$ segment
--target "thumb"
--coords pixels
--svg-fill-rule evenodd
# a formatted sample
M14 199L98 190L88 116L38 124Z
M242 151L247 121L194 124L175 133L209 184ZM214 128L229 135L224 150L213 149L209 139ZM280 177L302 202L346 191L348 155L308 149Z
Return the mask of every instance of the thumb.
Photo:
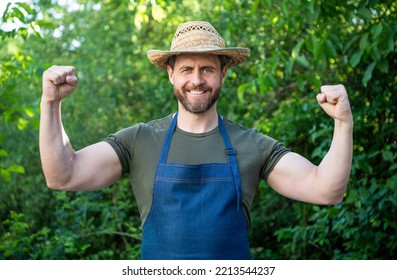
M59 87L59 92L61 99L65 98L65 97L70 95L72 91L76 88L78 81L76 75L72 74L71 75L67 75L65 78L64 83L60 84Z
M75 87L77 85L78 81L77 77L74 75L70 75L66 76L66 83L67 83L72 86Z
M318 93L316 97L318 102L321 107L330 117L335 118L335 105L332 99L330 103L329 101L325 95L326 94Z
M325 102L326 102L326 99L325 94L319 93L316 97L318 102L320 105Z

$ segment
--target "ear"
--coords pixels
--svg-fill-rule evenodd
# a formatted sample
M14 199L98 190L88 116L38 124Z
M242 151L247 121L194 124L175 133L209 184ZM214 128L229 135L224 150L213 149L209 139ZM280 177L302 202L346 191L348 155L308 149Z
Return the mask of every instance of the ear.
M171 66L167 65L167 69L169 80L172 85L174 85L173 72L173 68L172 70Z
M222 84L223 84L226 78L227 71L228 67L226 66L224 66L224 67L221 72L223 73L221 73L222 77L221 75L221 80Z

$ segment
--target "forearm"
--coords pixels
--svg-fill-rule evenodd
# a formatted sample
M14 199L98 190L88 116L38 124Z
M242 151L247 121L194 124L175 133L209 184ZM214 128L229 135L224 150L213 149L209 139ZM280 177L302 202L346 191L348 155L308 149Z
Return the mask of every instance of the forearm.
M352 161L353 145L353 121L345 122L335 121L334 133L330 149L319 165L316 171L316 185L324 191L331 202L337 203L342 201L345 190L349 179Z
M68 137L63 127L61 117L60 102L49 102L42 100L41 105L40 130L39 137L40 153L43 170L49 187L56 188L62 187L72 176L73 166L73 161L75 154Z

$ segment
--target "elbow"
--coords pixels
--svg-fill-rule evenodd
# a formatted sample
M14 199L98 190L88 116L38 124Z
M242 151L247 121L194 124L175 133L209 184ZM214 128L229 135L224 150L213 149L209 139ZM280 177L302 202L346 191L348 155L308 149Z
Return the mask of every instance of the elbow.
M49 189L56 190L72 191L75 187L73 184L75 184L72 179L73 179L72 173L68 171L64 171L54 170L50 168L44 168L44 165L43 168L43 174L45 178L46 184Z
M341 182L336 182L325 184L318 185L317 191L318 189L318 194L317 198L320 205L336 205L342 203L344 199L347 186L347 182L345 181L339 181Z
M331 206L340 204L343 200L343 198L338 197L334 197L332 198L324 198L316 203L314 203L314 204L326 206Z
M344 199L343 194L342 196L338 196L334 198L329 200L326 205L335 205L339 204L343 202L343 197Z
M46 180L47 187L50 189L55 190L65 190L67 189L64 184L60 184L60 183L48 180Z
M74 189L74 187L67 182L59 179L51 179L47 177L46 178L46 184L48 188L53 190L68 191L73 191Z
M323 196L323 205L336 205L342 203L344 199L344 189L345 189L344 187L342 192L332 193L327 194Z

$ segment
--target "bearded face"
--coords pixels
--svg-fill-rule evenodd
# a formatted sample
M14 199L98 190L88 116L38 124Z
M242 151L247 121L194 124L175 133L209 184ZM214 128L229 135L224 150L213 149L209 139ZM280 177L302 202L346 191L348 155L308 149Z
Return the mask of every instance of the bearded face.
M219 58L215 55L201 54L185 54L183 55L179 55L175 62L174 68L169 67L167 68L170 80L174 87L174 93L180 103L186 111L196 114L201 114L207 112L216 102L221 92L221 87L225 78L226 68L221 69Z
M207 112L216 102L221 92L221 87L213 88L206 86L195 86L191 85L185 87L181 89L174 87L174 93L178 100L183 106L187 111L195 114L199 114Z

